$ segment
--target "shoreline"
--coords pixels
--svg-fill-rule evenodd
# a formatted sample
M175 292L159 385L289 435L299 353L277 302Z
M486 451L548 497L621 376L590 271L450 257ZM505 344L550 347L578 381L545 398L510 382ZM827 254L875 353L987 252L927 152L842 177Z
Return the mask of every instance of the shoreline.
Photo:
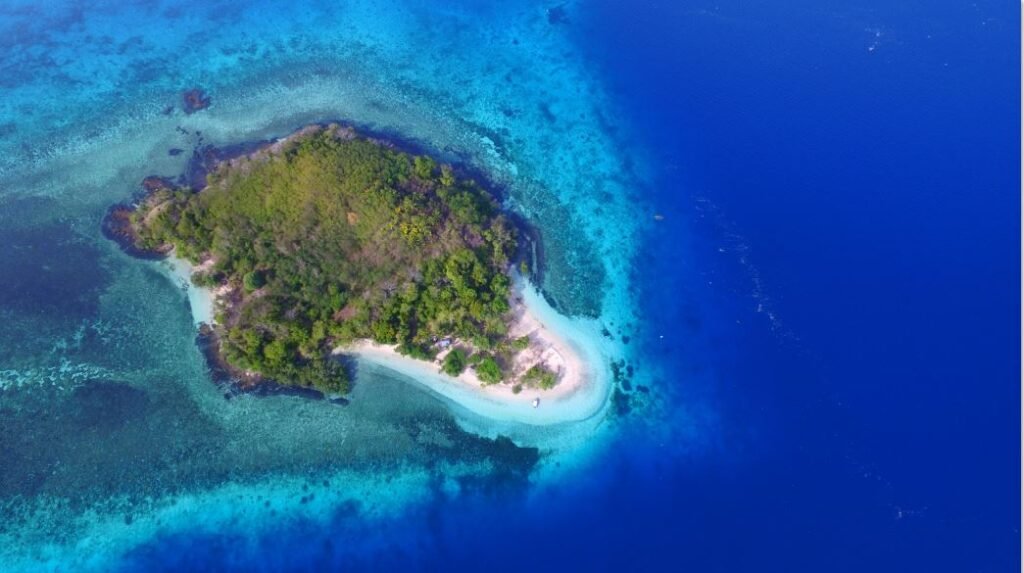
M511 331L531 337L531 348L539 344L552 361L560 359L564 366L557 384L549 390L525 387L517 394L505 383L482 385L470 368L455 378L439 371L443 353L433 362L412 358L398 353L394 347L365 341L335 348L331 354L348 355L398 373L445 400L487 419L531 425L547 425L585 421L602 411L610 396L611 378L605 371L599 347L600 335L596 326L584 321L571 319L557 313L534 286L516 276L515 285L517 294L522 300L514 309L517 315ZM534 408L533 401L538 397L541 402Z
M591 419L609 402L612 378L605 356L603 330L594 319L570 319L558 313L533 285L512 270L513 290L509 338L529 337L529 345L504 364L506 381L484 386L470 367L456 378L441 373L441 364L447 353L460 342L444 338L445 349L432 361L403 356L392 347L363 340L331 350L332 355L347 354L404 375L439 396L487 419L543 425ZM172 249L140 254L163 257L160 269L185 292L196 327L215 326L219 309L231 295L230 287L210 288L195 285L190 278L213 263L210 259L195 265L175 255ZM196 151L183 180L197 173L205 173L223 164L234 165L240 156L251 160L277 151L283 145L312 131L325 129L322 124L311 124L284 137L218 149L208 145ZM542 245L535 235L536 231L512 211L504 209L517 229L524 230L524 241L517 246L518 256L524 256L539 275L544 265ZM110 211L105 222L110 228L109 237L119 242L132 255L135 242L125 209ZM546 390L522 384L523 376L535 365L557 376L554 386ZM150 194L169 185L166 179L151 177L144 181L144 189ZM347 130L342 135L352 133L351 128L330 124L327 128ZM500 196L491 185L484 185L492 197ZM391 140L370 140L394 148ZM189 180L195 189L199 183Z
M320 391L298 386L290 386L260 377L247 377L245 373L231 366L220 356L219 338L213 327L216 323L215 317L218 300L226 293L220 289L198 286L191 282L191 273L204 270L205 265L193 265L189 261L175 256L173 251L164 258L158 261L158 265L169 279L186 291L187 300L197 332L196 343L203 355L215 383L236 392L260 396L291 395L316 400L325 400L334 404L345 405L349 404L347 397L325 395Z
M603 341L597 321L565 317L553 308L534 285L516 274L512 275L516 301L512 308L515 318L509 331L516 336L530 336L530 348L522 352L521 363L531 364L539 360L559 373L559 379L555 386L547 390L525 386L518 395L507 382L483 386L470 367L456 378L441 372L440 365L446 353L441 352L433 362L398 354L394 345L382 345L366 340L334 348L331 355L349 356L399 374L445 401L456 405L475 415L492 421L541 426L585 421L600 413L608 403L611 392L611 375L606 369L601 348ZM166 276L185 291L195 326L214 325L218 294L215 289L194 285L190 276L199 268L172 253L157 263ZM533 401L538 397L541 402L534 408ZM254 388L243 385L247 392Z
M212 326L215 322L215 309L217 294L213 288L201 287L192 282L191 277L198 268L186 260L175 256L173 251L157 263L161 270L177 285L185 291L191 311L194 323L197 327L203 324Z

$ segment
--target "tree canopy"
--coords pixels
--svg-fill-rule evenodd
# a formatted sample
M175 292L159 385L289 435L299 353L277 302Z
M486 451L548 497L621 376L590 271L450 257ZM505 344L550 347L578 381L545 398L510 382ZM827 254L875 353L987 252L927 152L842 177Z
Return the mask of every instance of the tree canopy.
M342 369L328 356L332 347L361 338L398 346L400 351L419 357L431 358L433 343L441 337L459 337L482 349L492 348L506 339L510 280L507 270L516 247L516 232L495 201L480 185L428 157L411 155L335 126L308 130L249 156L225 162L208 175L205 190L165 189L150 196L132 218L140 247L152 249L173 244L177 255L196 263L213 259L212 267L196 279L197 283L229 285L231 293L218 319L222 355L229 364L285 384L309 386L327 392L345 393L349 386Z

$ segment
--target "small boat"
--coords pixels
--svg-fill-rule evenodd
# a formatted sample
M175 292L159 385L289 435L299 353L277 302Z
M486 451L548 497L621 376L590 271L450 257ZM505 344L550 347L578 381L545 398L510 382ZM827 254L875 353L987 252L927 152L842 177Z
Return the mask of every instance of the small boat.
M538 407L540 402L540 398L538 397L533 400L532 403L533 408L537 408Z

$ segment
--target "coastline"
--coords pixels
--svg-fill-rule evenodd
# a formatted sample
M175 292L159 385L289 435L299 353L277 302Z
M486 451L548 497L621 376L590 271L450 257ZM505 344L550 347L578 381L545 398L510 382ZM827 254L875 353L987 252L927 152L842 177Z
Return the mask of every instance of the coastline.
M198 268L186 260L175 256L173 250L168 256L158 262L160 268L175 284L180 286L185 292L191 309L193 320L196 326L204 324L213 325L215 321L215 303L217 295L214 289L197 286L192 282L191 277Z
M607 331L595 319L571 319L560 314L534 286L512 270L511 318L508 335L514 339L529 338L529 345L503 365L507 382L483 385L471 367L455 378L441 372L441 365L447 353L460 343L444 338L444 344L452 343L431 362L398 354L395 346L381 345L365 339L331 350L333 355L345 354L401 374L438 396L480 417L494 421L542 425L592 420L609 402L613 377L606 357L613 354L606 344ZM195 265L177 256L173 249L167 248L154 253L164 257L160 263L161 270L185 291L195 325L201 329L216 323L218 305L231 296L231 287L208 288L194 284L191 277L214 264L211 258ZM252 158L262 153L272 153L294 138L325 129L348 129L340 135L351 135L351 129L331 125L312 124L284 138L231 147L229 152L207 147L201 164L191 162L189 171L207 171L213 162L234 164L236 157ZM132 248L136 242L123 212L111 211L108 237ZM547 389L530 387L539 383L536 377L529 387L523 383L524 375L536 376L534 366L557 377L554 386ZM534 268L538 266L540 242L527 233L533 239L521 244ZM162 179L150 176L142 186L150 193L168 184ZM247 390L263 380L254 373L237 373L245 379L247 374L253 376L252 383L242 383Z
M595 322L567 318L555 311L534 286L516 276L515 287L520 302L513 308L517 315L511 332L531 337L531 347L541 346L549 364L560 361L562 365L558 383L549 390L525 387L517 395L508 384L482 385L470 368L457 378L441 373L440 364L444 354L431 363L399 354L392 346L363 341L333 349L333 353L348 355L399 373L445 400L487 419L531 425L546 425L584 421L598 414L606 404L611 388L611 377L606 373L600 347L600 336ZM532 404L538 397L540 401L537 407Z
M596 321L570 318L560 314L544 298L535 286L515 274L514 289L517 300L513 307L515 318L510 330L515 336L530 336L531 346L523 360L531 363L539 358L559 373L558 383L549 390L525 387L517 395L509 384L482 385L472 370L468 369L458 377L451 377L439 371L443 353L431 362L399 354L393 346L379 344L366 340L335 348L331 354L350 356L397 373L445 401L478 416L492 421L541 426L585 421L600 413L608 402L612 379L606 368L601 347L605 342ZM197 286L190 281L197 267L172 253L157 263L168 278L185 290L195 326L213 325L218 294L214 289ZM535 408L532 403L538 397L541 401Z

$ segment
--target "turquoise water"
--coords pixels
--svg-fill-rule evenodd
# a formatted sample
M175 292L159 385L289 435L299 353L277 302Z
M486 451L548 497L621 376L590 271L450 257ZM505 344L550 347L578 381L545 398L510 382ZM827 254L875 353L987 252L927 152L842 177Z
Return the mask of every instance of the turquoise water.
M1020 7L1006 2L657 0L256 2L160 0L6 2L0 12L0 571L312 571L335 570L600 571L1008 571L1020 568ZM131 200L145 175L180 175L195 149L284 136L307 122L344 121L481 172L543 236L543 296L579 324L598 325L599 367L615 384L604 410L584 422L538 426L488 422L390 370L361 363L350 406L294 397L238 394L214 382L199 351L187 294L159 263L130 258L101 236L100 223L109 204ZM203 88L213 105L188 116L182 110L182 91Z
M94 6L7 4L0 12L5 75L0 111L0 239L6 246L0 264L9 278L0 312L7 327L0 334L0 431L5 461L0 479L0 560L11 569L109 569L152 539L235 530L251 541L268 528L290 522L327 523L341 512L360 524L385 523L426 504L501 490L520 497L589 467L616 432L610 409L582 427L520 428L516 444L463 418L442 401L385 370L362 367L350 407L293 397L237 395L213 383L200 353L185 294L156 263L131 259L100 235L100 221L109 204L131 200L146 175L177 176L198 145L225 145L282 136L311 121L341 120L401 140L481 171L506 195L508 205L537 224L544 242L544 295L565 314L600 320L617 341L638 335L629 277L632 250L653 214L633 193L645 158L627 152L629 130L559 23L551 22L546 5L516 1L496 6L367 1L328 6L318 2L269 3L109 2ZM212 98L212 107L187 116L181 109L181 92L197 86ZM630 359L625 343L609 351L607 362Z

